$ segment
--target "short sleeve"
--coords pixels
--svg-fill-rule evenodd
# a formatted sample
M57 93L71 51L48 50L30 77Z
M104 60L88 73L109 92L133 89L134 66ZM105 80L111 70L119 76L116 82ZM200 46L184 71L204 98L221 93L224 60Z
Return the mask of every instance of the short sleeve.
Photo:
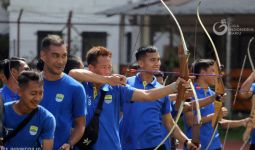
M133 94L135 90L135 88L130 86L131 85L127 85L125 86L120 86L121 92L121 102L124 103L131 102Z
M85 116L87 114L86 95L84 88L80 83L78 86L77 85L73 91L73 93L72 98L73 96L72 105L72 114L74 118L79 118L77 117Z
M42 128L41 138L42 140L45 139L54 139L54 134L56 126L56 121L53 115L51 114L49 115L48 116L45 120L44 120Z

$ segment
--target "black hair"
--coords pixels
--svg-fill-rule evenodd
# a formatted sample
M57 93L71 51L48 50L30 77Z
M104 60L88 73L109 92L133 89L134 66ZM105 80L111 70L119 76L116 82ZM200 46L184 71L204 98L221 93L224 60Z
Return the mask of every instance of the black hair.
M158 52L158 49L156 47L152 46L148 46L144 47L141 47L137 50L135 54L136 58L136 61L138 61L142 58L148 53L153 53Z
M76 56L72 55L69 55L67 59L67 61L64 71L67 75L68 74L70 70L75 69L79 69L82 64L80 63L82 63L80 58Z
M13 68L17 70L19 70L20 64L21 66L21 61L25 62L26 64L26 59L17 57L12 57L9 59L5 60L3 67L4 74L7 80L10 78L11 73L11 69Z
M40 71L43 71L44 66L44 62L39 58L38 57L36 64L36 69Z
M214 60L210 59L198 59L194 61L192 65L192 73L196 74L195 75L197 79L198 78L200 73L201 73L201 70L207 70L210 66L214 65Z
M50 35L46 36L43 40L42 39L41 50L48 50L48 48L52 45L56 46L60 46L64 44L64 41L60 36L56 35Z
M20 87L22 87L27 86L30 81L38 81L39 83L43 83L43 79L42 74L36 71L32 70L28 71L22 71L18 77L18 83Z

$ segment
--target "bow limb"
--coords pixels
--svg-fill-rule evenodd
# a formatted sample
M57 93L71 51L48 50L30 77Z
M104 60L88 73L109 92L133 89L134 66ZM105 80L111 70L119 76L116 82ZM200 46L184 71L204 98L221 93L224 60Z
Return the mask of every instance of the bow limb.
M188 66L187 64L188 58L187 60L188 52L187 46L186 44L182 30L179 24L179 23L176 18L172 12L164 2L163 0L160 0L163 5L167 10L170 14L174 20L177 26L181 37L182 45L183 46L179 46L178 51L178 55L180 62L180 69L181 77L185 79L186 80L190 79L189 78ZM176 108L179 108L180 106L180 101L184 100L185 92L186 89L182 86L182 83L179 83L180 86L178 86L178 91L176 103Z
M184 103L184 101L182 100L180 101L179 102L179 109L175 120L174 125L171 129L167 135L161 142L154 150L157 150L160 146L164 144L166 140L167 140L174 130L177 125L178 122L183 111ZM181 70L183 69L188 71L188 68L184 66L186 65L184 64L187 60L185 56L183 51L183 47L180 45L178 49L178 55L179 59L182 59L184 63L181 64L183 65L180 65ZM186 88L182 86L181 87L182 83L181 82L178 86L178 91L177 98L178 98L178 96L178 95L183 97L184 99ZM178 101L177 101L178 99L177 100L176 98L176 102L175 106L176 105ZM188 74L189 74L187 71L187 76L189 79ZM183 78L186 80L189 80L185 78ZM182 74L182 73L180 70L181 74Z
M187 57L189 52L188 51L184 36L181 28L178 21L172 12L164 2L163 0L160 0L161 2L167 10L174 20L178 28L180 35L182 43L182 48L180 45L178 49L178 54L180 65L180 69L181 77L185 79L186 80L190 79L189 78L188 65L188 61ZM178 87L178 91L176 103L175 107L178 109L179 109L180 105L180 101L182 101L186 98L184 98L185 91L186 89L182 85L182 82L178 84L182 86L179 86Z
M181 38L184 50L186 53L187 56L188 52L188 51L186 43L184 37L183 33L178 21L172 12L168 7L163 0L160 0L161 2L170 14L174 20L178 28Z
M215 93L217 96L218 97L219 95L222 96L224 95L224 86L221 75L222 76L223 75L222 71L223 67L220 61L216 47L211 37L207 31L200 18L199 11L199 7L201 3L201 1L199 1L197 7L197 18L199 22L202 27L208 38L209 39L214 51L216 59L216 61L214 64L214 69L215 73L217 76L215 80ZM207 146L206 150L209 148L214 138L218 125L218 121L220 121L222 117L222 112L221 110L222 106L222 102L221 98L219 98L214 101L214 115L212 121L212 126L214 129L213 133L210 139L210 143Z
M239 77L237 87L234 98L233 105L235 105L236 100L240 87L241 80L244 68L246 61L247 55L245 55L242 65L242 66ZM222 146L224 150L226 142L228 133L230 126L228 123L228 127L227 127L223 143L223 146Z
M253 61L251 57L250 50L250 46L252 42L254 39L254 37L252 37L249 42L248 45L247 52L250 63L250 64L252 68L253 73L255 73L255 70Z
M200 17L199 12L199 7L201 3L201 1L199 0L197 8L197 18L201 26L206 34L208 38L209 39L214 51L217 62L219 66L222 66L220 61L216 47L210 35L203 24Z
M201 122L201 117L202 119L201 115L200 108L197 95L193 84L191 80L189 80L190 82L189 81L190 85L190 86L194 94L194 96L196 104L197 118L198 119L197 122L199 125Z
M223 73L222 74L222 69L223 67L220 61L217 50L213 41L206 29L202 22L200 18L199 11L199 7L201 3L201 1L198 2L197 11L197 17L199 22L202 27L208 38L209 39L214 51L216 59L217 60L214 65L215 73L217 76L215 83L215 91L216 95L220 95L223 96L224 92L224 85L221 77ZM220 112L221 110L222 103L221 99L218 99L215 104L216 104L215 109L215 116L212 122L212 126L214 127L216 126L216 122L220 120L221 118Z
M189 79L188 64L188 51L187 47L182 30L176 18L172 12L164 2L163 0L160 0L163 5L167 10L170 14L174 20L178 28L181 38L182 44L179 46L178 51L178 55L180 62L180 71L181 75L180 75L183 79L187 80ZM186 88L183 86L181 85L184 83L180 82L178 86L178 90L176 102L176 108L179 109L178 112L174 125L168 134L164 139L155 149L156 150L165 142L174 130L174 129L177 125L176 124L178 121L183 110L184 105L185 95ZM199 141L199 138L196 141L200 142ZM199 134L198 136L199 137Z
M248 139L249 140L251 132L254 126L254 124L253 120L250 120L247 124L245 131L242 138L245 143L247 143ZM252 42L254 39L254 37L252 37L249 42L248 44L247 51L248 56L250 63L250 64L252 68L253 73L255 73L254 65L250 54L250 46ZM255 118L255 96L253 95L251 100L252 104L250 115L250 118L253 118L251 119Z
M169 140L168 139L174 130L177 125L177 123L182 113L183 109L184 101L182 101L178 112L176 118L174 122L174 124L170 131L169 132L165 137L160 143L154 150L159 150L157 149L167 141L165 140Z

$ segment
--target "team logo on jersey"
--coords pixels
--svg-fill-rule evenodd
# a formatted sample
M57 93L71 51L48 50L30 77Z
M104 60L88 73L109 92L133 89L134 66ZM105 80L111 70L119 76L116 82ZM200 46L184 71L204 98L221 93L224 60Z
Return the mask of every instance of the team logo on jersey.
M105 95L105 101L104 99L105 103L107 103L108 104L112 102L112 95Z
M59 102L63 101L64 97L64 95L62 94L56 94L56 98L55 98L57 102Z
M36 135L38 130L38 127L37 126L31 125L29 131L30 135Z

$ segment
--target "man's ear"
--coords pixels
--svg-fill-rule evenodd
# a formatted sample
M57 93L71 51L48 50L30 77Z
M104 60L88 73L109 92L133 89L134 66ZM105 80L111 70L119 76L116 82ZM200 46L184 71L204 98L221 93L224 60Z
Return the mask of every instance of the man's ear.
M144 65L143 61L142 60L138 60L138 62L137 62L139 67L143 67Z
M44 63L45 61L45 53L42 49L40 52L40 58Z
M10 77L13 76L14 76L15 79L17 79L19 75L19 71L17 69L13 68L11 68L10 73Z
M23 96L22 95L23 92L21 87L19 86L18 85L18 90L17 91L19 96Z
M88 70L93 72L95 67L93 65L89 64L88 66Z

